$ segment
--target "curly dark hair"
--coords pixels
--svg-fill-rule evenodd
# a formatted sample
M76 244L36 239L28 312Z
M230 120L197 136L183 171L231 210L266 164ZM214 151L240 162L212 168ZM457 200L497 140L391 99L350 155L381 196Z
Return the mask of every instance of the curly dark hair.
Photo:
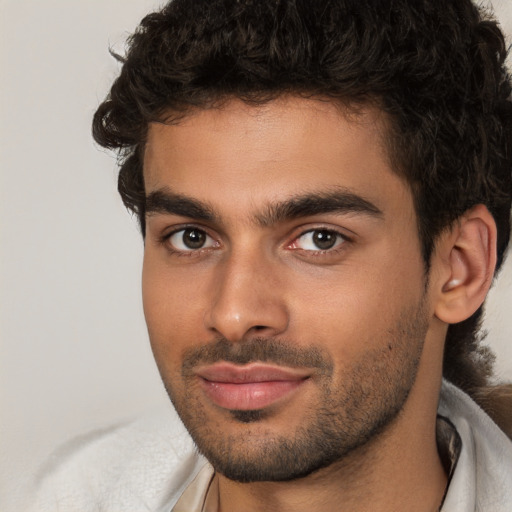
M148 124L153 121L178 122L191 108L212 108L233 97L258 105L284 94L325 98L351 106L375 104L389 117L388 149L395 171L409 183L414 198L424 262L427 270L437 236L471 207L482 202L491 211L498 228L498 269L502 263L509 240L512 187L512 118L511 83L504 64L507 53L503 35L490 14L478 8L468 0L260 0L173 0L158 12L147 15L129 41L121 72L105 101L99 107L93 121L93 137L103 147L119 150L119 191L126 206L138 215L144 236L145 232L145 197L142 160ZM482 307L470 319L449 327L445 348L444 376L476 397L491 375L492 355L481 343L480 326Z

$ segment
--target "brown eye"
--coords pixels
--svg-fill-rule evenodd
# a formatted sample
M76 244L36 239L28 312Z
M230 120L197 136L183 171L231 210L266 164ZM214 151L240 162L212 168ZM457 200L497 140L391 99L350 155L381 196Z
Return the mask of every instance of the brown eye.
M183 243L187 248L192 249L197 249L201 248L204 244L206 239L206 234L203 232L196 229L187 229L183 231L182 239Z
M325 229L316 229L305 232L293 242L293 248L308 251L324 251L332 249L339 246L345 242L344 237L339 233L333 230Z
M327 250L332 248L336 243L338 239L338 235L332 231L324 230L318 230L313 232L312 239L313 242L316 247L321 250Z
M173 248L179 251L192 251L216 246L215 242L205 231L195 228L185 228L174 233L169 237L169 241Z

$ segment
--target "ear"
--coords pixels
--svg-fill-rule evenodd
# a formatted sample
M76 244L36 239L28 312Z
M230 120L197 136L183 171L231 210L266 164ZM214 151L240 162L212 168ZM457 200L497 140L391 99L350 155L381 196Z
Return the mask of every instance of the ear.
M439 293L435 308L435 314L441 321L451 324L460 322L470 317L482 304L492 283L496 262L496 243L497 231L495 221L486 207L480 204L467 211L447 234L441 237L436 252L437 263L442 267L439 273L440 278L436 285Z

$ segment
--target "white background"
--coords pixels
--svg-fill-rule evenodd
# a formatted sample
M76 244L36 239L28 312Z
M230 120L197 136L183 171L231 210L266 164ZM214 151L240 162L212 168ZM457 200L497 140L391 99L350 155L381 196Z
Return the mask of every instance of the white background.
M76 435L135 415L168 402L154 365L147 340L140 299L140 274L143 245L135 221L124 209L117 194L115 158L94 146L90 134L91 117L119 69L107 51L109 46L122 50L124 40L145 13L162 3L154 0L0 0L0 234L1 238L0 281L0 509L8 510L8 500L55 446ZM490 331L489 340L498 353L498 374L512 379L512 257L490 297L486 326ZM512 35L512 6L508 0L494 1L504 29Z

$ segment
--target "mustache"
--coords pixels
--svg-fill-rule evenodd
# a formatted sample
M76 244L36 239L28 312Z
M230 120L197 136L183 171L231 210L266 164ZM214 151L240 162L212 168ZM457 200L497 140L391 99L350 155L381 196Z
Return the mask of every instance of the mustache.
M199 365L206 365L218 362L229 362L234 364L243 365L255 362L265 362L294 368L317 369L321 374L330 375L333 371L333 362L331 357L324 349L315 346L299 347L294 343L267 337L259 337L237 342L231 342L224 338L220 338L208 344L195 348L188 349L183 355L182 376L192 375L192 370Z

